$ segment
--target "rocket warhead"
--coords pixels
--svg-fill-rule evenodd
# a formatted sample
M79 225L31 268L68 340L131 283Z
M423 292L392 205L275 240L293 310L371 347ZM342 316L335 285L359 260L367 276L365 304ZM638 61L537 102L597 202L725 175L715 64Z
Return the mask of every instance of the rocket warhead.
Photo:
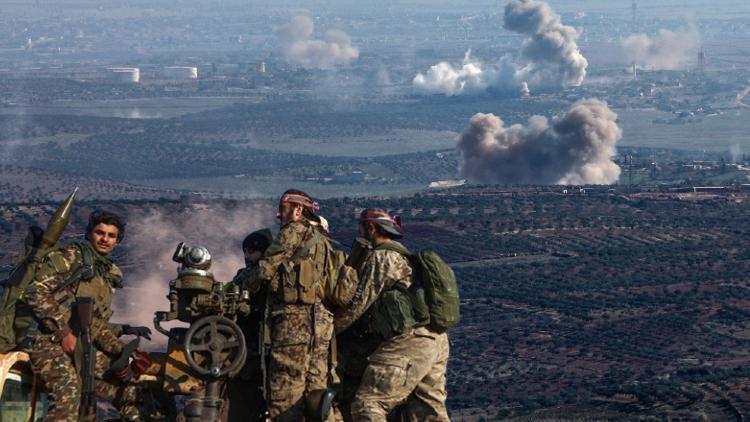
M55 245L61 236L68 223L72 209L73 201L78 190L77 186L73 191L59 207L52 216L44 233L41 248L49 248Z

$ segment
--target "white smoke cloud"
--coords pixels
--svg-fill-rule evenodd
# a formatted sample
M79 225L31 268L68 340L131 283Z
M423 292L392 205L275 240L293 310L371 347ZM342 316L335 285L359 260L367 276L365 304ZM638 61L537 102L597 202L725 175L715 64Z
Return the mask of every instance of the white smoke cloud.
M521 87L520 89L522 97L529 97L531 93L530 94L530 90L528 86L528 83L524 81L524 82L521 83Z
M314 23L309 17L301 15L293 18L291 22L277 29L276 33L281 43L283 55L288 62L306 68L328 69L341 64L347 64L359 57L359 50L351 45L351 38L345 33L338 30L332 30L327 32L324 40L309 39L314 31Z
M123 269L125 276L124 288L115 293L113 304L114 314L113 321L153 328L154 311L169 310L169 303L166 297L169 281L175 278L178 264L170 260L178 242L183 241L192 246L207 246L213 257L212 271L216 280L222 282L230 281L238 269L244 267L244 260L241 249L241 241L250 232L266 227L275 227L273 219L275 213L272 207L257 206L231 209L224 207L211 208L201 204L195 204L178 213L168 215L158 211L149 212L142 216L130 216L124 246L128 251L128 262L133 262L132 266L125 265ZM166 337L154 331L152 343L140 343L147 348L163 349L166 344ZM170 323L165 326L180 325Z
M588 62L581 53L576 43L579 33L575 28L562 24L560 16L556 14L546 2L538 0L513 0L505 6L504 27L526 36L517 59L505 55L491 65L484 65L466 55L462 67L458 68L447 62L442 62L431 67L425 74L419 73L413 80L414 87L419 91L427 93L441 93L447 95L457 95L481 92L489 88L500 91L520 93L525 82L527 88L545 88L571 86L579 86L585 78Z
M427 93L439 93L451 96L484 91L489 86L489 82L482 68L482 64L471 59L471 49L465 53L462 67L458 68L447 62L442 62L432 66L425 74L421 74L416 75L413 81L414 86L420 91Z
M525 127L519 123L506 128L501 119L492 114L478 113L472 117L468 126L459 138L457 146L461 156L460 169L463 176L475 181L485 183L533 184L610 184L618 180L621 168L610 159L616 154L615 145L623 133L616 122L617 115L609 109L606 103L595 99L587 99L575 103L564 116L553 118L551 126L547 118L540 116L532 116Z
M653 38L645 34L639 34L630 36L621 41L624 54L629 63L633 62L639 65L655 70L675 70L684 69L695 60L700 47L700 35L694 25L690 25L687 29L675 32L661 28Z

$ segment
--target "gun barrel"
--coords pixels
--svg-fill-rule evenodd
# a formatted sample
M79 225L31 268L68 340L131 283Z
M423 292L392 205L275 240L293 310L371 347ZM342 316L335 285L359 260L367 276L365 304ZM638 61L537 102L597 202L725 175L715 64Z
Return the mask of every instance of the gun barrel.
M81 420L87 421L91 421L95 420L96 404L95 389L96 355L91 336L91 328L95 299L92 297L81 297L76 299L76 312L81 329L80 338L83 354L83 358L81 374Z
M93 308L95 301L93 297L81 297L76 299L76 308L78 317L82 330L87 330L90 326L92 322L93 318Z
M54 246L59 239L68 223L72 209L73 202L79 187L76 187L73 191L57 209L50 220L42 238L42 248L48 248Z
M84 367L81 373L81 400L81 410L82 420L91 421L95 420L96 408L96 389L95 385L96 357L93 343L91 341L89 329L85 329L81 339L83 343L83 363Z

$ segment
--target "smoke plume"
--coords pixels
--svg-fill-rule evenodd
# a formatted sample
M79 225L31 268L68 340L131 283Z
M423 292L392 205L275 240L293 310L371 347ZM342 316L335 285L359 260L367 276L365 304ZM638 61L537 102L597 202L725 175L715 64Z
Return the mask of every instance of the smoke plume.
M675 32L661 28L656 35L651 37L645 34L632 35L624 39L622 43L624 54L628 61L655 70L676 70L683 69L694 61L700 46L700 35L694 25L690 25L687 29Z
M521 57L529 63L519 70L516 79L526 81L533 86L555 85L560 86L579 86L585 78L588 63L585 57L581 54L576 42L579 34L575 28L562 24L560 16L556 14L546 2L534 0L513 0L505 6L504 28L529 36L524 42L521 51Z
M421 74L416 75L413 81L414 86L419 90L428 93L441 93L449 96L460 95L466 93L474 93L486 90L489 85L489 82L482 68L482 63L471 61L471 49L465 53L462 68L456 68L448 62L442 62L433 66L425 74Z
M359 50L351 45L351 39L346 33L336 30L327 31L325 40L308 39L314 32L314 22L308 17L303 15L294 17L291 22L277 29L276 33L280 40L284 57L288 62L305 68L328 69L340 64L347 64L359 57Z
M441 93L447 95L458 95L483 91L488 88L500 91L521 93L523 84L535 89L571 86L579 86L585 78L588 62L581 53L576 43L579 33L575 28L562 24L560 16L556 14L546 2L538 0L514 0L505 5L504 28L526 36L517 58L503 56L492 65L485 66L479 61L471 60L467 54L461 67L457 68L445 61L433 66L424 74L420 73L413 80L413 84L417 90L428 93Z
M621 168L610 159L615 155L615 144L621 137L621 130L616 123L617 115L609 109L606 103L595 99L587 99L575 103L564 116L553 118L551 126L547 118L540 116L532 116L525 127L518 123L507 128L496 115L479 113L473 116L468 126L459 138L457 146L461 156L460 169L463 176L482 183L537 184L610 184L618 180Z
M213 208L200 204L194 204L178 213L170 214L154 211L141 216L131 216L123 247L127 248L127 261L123 267L125 278L125 287L115 293L113 307L115 313L114 322L153 327L154 311L170 309L166 297L169 281L175 278L178 264L170 260L178 242L183 241L190 246L207 246L213 257L212 271L217 281L226 282L231 280L238 269L244 267L244 260L241 249L241 241L249 232L274 225L272 218L275 214L272 208L258 205L241 209ZM145 347L162 349L166 344L166 337L155 332L152 342ZM180 324L165 324L171 326Z

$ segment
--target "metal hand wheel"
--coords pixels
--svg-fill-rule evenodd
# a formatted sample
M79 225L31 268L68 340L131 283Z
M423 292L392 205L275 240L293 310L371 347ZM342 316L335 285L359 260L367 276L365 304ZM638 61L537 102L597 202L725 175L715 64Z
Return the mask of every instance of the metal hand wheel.
M188 363L194 371L200 375L216 378L227 376L231 377L236 375L243 367L247 354L247 349L244 337L240 328L234 321L222 316L215 315L202 318L192 324L185 336L184 345Z

